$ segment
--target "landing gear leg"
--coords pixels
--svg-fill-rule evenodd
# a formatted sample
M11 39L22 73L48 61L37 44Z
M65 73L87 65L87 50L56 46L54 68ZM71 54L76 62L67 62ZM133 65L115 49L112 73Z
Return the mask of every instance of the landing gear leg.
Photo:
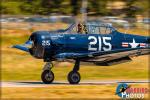
M50 70L53 68L53 64L51 62L47 62L44 66L43 71L41 75L41 77L42 81L46 84L49 84L53 82L54 78L54 73Z
M80 81L81 77L78 71L79 71L80 63L80 61L78 60L76 60L73 70L70 72L69 72L68 76L68 80L70 84L78 84Z

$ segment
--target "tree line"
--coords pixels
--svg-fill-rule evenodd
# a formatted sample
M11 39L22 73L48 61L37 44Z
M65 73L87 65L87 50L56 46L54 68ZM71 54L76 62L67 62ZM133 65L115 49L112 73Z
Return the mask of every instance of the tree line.
M0 7L2 15L3 14L28 14L45 15L49 15L57 13L58 14L75 15L77 15L81 13L82 0L3 0ZM128 17L135 17L135 15L140 14L148 15L150 11L149 8L149 0L88 0L88 4L87 11L90 16L95 15L93 16L99 15L103 16L104 15L116 15L113 10L109 9L107 9L107 6L108 2L122 1L125 2L126 6L125 8L121 9L119 14L124 14Z

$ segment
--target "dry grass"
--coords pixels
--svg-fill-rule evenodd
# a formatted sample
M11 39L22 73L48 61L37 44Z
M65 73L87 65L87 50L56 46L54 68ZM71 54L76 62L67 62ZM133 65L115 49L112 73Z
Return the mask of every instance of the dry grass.
M19 88L21 87L15 88L2 88L2 98L21 99L37 99L35 100L42 99L75 99L75 98L78 99L116 99L121 97L119 97L116 95L115 95L117 84L113 84L109 85L109 84L107 85L56 85L58 86L53 85L43 88L42 87L34 88ZM131 87L134 88L148 88L148 84L131 84ZM147 95L146 93L144 98L148 98L148 93Z
M68 26L67 24L57 23L58 24L54 23L27 23L23 22L25 23L19 23L12 22L8 23L2 23L2 33L5 34L30 34L34 31L47 30L47 31L51 30L64 29L68 27Z

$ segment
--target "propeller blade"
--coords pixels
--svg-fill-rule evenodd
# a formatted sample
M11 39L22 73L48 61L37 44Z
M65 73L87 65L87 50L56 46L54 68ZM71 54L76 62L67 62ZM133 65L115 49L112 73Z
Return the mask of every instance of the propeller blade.
M31 40L26 41L23 45L15 45L11 47L14 48L24 51L29 52L29 47L30 49L33 43Z
M23 51L29 52L29 48L25 47L27 46L21 45L16 45L12 46L12 48L16 48Z

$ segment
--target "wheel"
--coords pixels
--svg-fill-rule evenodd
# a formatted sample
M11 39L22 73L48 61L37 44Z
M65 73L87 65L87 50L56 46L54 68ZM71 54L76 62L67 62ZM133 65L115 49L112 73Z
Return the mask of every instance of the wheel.
M53 82L54 78L54 73L52 71L48 70L44 70L42 73L41 77L42 81L46 84L49 84Z
M81 78L79 72L73 71L71 71L68 75L68 80L70 84L78 84L79 83Z

